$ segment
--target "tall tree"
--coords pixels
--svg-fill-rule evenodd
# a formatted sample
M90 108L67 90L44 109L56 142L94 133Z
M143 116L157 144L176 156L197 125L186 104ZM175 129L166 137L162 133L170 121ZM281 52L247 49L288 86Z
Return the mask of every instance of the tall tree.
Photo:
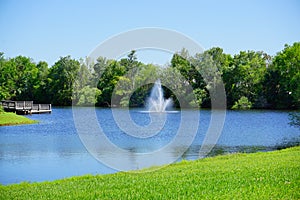
M225 84L226 82L226 91L229 96L229 102L231 106L235 102L237 102L240 98L245 97L256 107L264 107L266 102L264 94L264 86L263 84L267 68L266 65L266 58L263 52L246 51L241 51L240 53L234 56L232 64L226 71L225 77L226 77Z
M49 94L53 104L56 105L71 105L72 101L73 93L73 89L75 82L76 78L78 77L78 73L80 68L80 64L78 60L73 59L69 56L65 56L67 57L62 57L52 66L50 70L49 75L50 80L48 84Z
M34 85L34 96L32 100L33 100L40 103L47 103L51 102L51 100L49 96L49 91L47 87L49 81L48 74L49 76L49 71L48 64L44 61L40 61L37 65L38 72L36 81Z
M7 82L9 81L8 78L9 68L6 67L6 63L7 61L4 56L4 53L2 52L0 52L0 100L7 99L9 99L11 97L8 84Z
M191 98L189 94L184 99L184 96L182 100L186 101L186 106L189 105L195 105L195 103L199 106L203 105L204 103L204 107L208 106L209 97L208 92L205 81L198 68L200 60L199 60L195 58L191 57L186 49L182 49L179 53L175 53L172 58L171 63L171 67L177 70L182 76L185 80L181 80L186 84L187 84L193 88L197 99L196 102L191 102L189 101L194 98Z
M111 99L115 86L121 77L125 74L126 70L124 66L121 66L119 62L114 60L108 60L108 61L101 64L102 65L103 64L108 65L103 69L98 67L97 62L96 64L97 68L102 71L103 70L101 77L100 77L98 82L97 87L101 92L101 94L98 98L97 105L102 106L111 106ZM101 61L103 61L102 58Z
M30 100L33 98L34 88L35 83L37 78L38 70L35 64L30 58L22 56L18 56L5 61L1 60L1 75L0 80L1 84L2 96L7 99L16 100Z
M265 85L267 85L266 91L269 103L272 104L272 108L300 108L300 47L300 42L296 42L292 46L286 45L284 49L275 56L272 63L269 68L266 76L266 80Z
M96 102L98 97L101 93L101 91L97 88L97 84L95 83L95 79L93 76L93 67L94 65L89 58L84 58L86 59L80 59L80 68L78 71L77 79L75 81L73 85L73 105L82 105L86 106L91 105L95 105Z
M116 88L114 99L113 99L115 104L119 104L122 106L127 106L129 105L130 97L137 88L136 89L137 81L137 77L138 77L141 70L145 65L140 62L137 61L136 52L137 51L133 50L127 55L127 58L124 58L119 61L120 66L125 70L121 76L120 75L116 77L118 79L117 84L118 82L118 88Z

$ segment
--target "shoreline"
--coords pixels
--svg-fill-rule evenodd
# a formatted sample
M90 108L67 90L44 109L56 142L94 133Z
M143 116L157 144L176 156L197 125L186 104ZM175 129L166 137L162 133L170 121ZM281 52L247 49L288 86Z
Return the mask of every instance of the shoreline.
M192 161L183 161L165 166L159 166L136 171L122 172L104 175L91 175L75 176L63 179L53 181L35 182L31 183L27 182L5 185L0 185L0 193L3 198L12 199L24 199L33 198L46 199L50 196L56 199L78 199L87 198L91 199L98 198L106 198L121 199L125 198L134 199L159 199L163 198L167 199L190 198L215 198L222 199L235 198L244 199L250 197L256 199L299 199L300 195L299 190L299 181L300 171L298 170L300 166L300 146L275 151L252 153L241 153L218 156Z
M8 112L2 112L4 113L0 113L0 126L13 126L18 125L35 124L39 122L37 120L33 120L28 118L24 116L18 115L14 113Z

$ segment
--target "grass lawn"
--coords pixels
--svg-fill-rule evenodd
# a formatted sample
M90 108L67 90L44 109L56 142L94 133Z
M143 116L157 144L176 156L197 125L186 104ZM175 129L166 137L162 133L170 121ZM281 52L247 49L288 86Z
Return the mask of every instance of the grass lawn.
M184 161L177 163L149 172L142 171L130 172L123 172L107 175L89 175L64 179L51 182L33 183L24 183L5 186L0 186L0 199L110 199L300 199L300 146L283 150L264 153L240 154L234 154L214 157L193 161Z
M14 113L2 112L0 114L0 126L11 125L29 124L37 123L37 121L29 119L23 116L18 115Z

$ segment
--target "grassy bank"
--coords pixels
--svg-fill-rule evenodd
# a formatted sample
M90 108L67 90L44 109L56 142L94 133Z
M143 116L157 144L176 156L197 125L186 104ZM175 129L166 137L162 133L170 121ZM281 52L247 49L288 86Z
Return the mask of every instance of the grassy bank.
M23 116L18 115L14 113L2 112L0 114L0 126L11 125L29 124L37 123L37 121L29 119Z
M26 183L4 186L0 186L0 199L300 199L300 146L278 151L264 153L242 154L234 154L230 155L213 157L195 161L185 161L175 164L170 165L159 170L145 173L119 173L108 175L104 175L75 177L51 182L35 183Z

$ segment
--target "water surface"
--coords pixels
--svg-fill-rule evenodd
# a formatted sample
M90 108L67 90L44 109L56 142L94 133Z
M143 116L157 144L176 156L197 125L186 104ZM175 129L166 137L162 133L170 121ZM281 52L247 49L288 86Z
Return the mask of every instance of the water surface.
M40 120L40 124L13 126L8 126L0 127L0 183L5 184L18 183L24 181L34 182L37 181L48 181L77 175L92 174L104 174L117 172L115 170L108 167L91 156L81 141L76 131L72 113L72 108L68 107L64 108L60 108L54 107L51 114L32 115L27 117L36 120ZM284 111L256 110L254 111L227 111L224 128L216 146L212 154L240 151L252 152L258 150L262 151L275 149L282 144L299 141L300 135L299 129L289 126L288 112ZM147 138L141 138L133 137L120 130L112 115L111 109L100 108L96 108L96 113L100 125L106 133L108 138L117 146L127 151L132 152L132 162L128 163L138 169L144 167L136 164L136 153L145 153L158 150L171 142L176 135L180 123L181 117L180 112L166 114L166 121L161 131L155 135ZM199 128L197 133L191 146L179 159L197 159L200 148L210 122L210 110L205 110L197 111L191 110L186 112L190 112L191 116L196 113L200 114ZM130 111L130 116L135 123L141 126L145 126L151 122L149 114L140 112L142 109L134 109ZM179 146L157 157L151 158L146 161L148 165L155 164L157 160L168 160L177 155L176 152L182 151L180 146ZM119 156L103 151L102 156L109 157L118 160ZM118 109L121 114L126 110ZM192 124L193 117L189 119ZM80 109L90 109L88 108L77 108Z

